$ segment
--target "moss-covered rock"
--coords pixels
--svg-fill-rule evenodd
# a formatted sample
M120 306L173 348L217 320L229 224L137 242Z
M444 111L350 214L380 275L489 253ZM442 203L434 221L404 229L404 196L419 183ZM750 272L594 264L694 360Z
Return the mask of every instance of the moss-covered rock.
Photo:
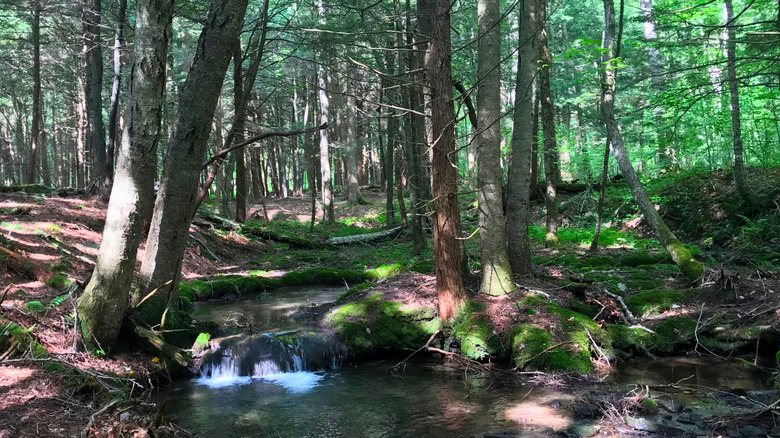
M693 319L685 317L671 317L664 320L654 326L650 327L655 333L650 339L647 345L650 350L661 353L671 353L690 343L694 339L697 323Z
M459 342L461 347L461 354L474 359L483 359L489 356L497 357L505 354L503 344L498 336L495 332L493 324L489 317L482 314L486 309L485 304L472 301L467 301L460 308L453 321L453 334Z
M408 306L398 302L384 301L382 293L375 293L359 301L346 304L335 309L327 316L326 321L346 345L351 354L360 356L385 352L400 351L407 348L417 348L425 342L430 335L440 328L439 319L435 317L435 310L431 307Z
M350 298L363 291L369 289L374 285L371 283L365 282L349 288L346 292L339 296L335 302L336 304L340 304L346 302Z
M643 265L665 264L666 263L672 262L672 260L667 253L659 252L654 252L636 251L624 255L617 260L618 265L626 267L635 267Z
M675 290L656 290L658 291L644 292L637 293L631 296L626 300L626 304L633 314L642 317L660 313L670 309L673 305L683 302L684 298L684 294Z
M365 271L365 277L369 279L373 279L377 280L392 277L408 270L407 264L402 263L393 263L395 264L383 265L373 269L369 269Z
M588 258L583 261L583 265L589 267L601 267L614 266L615 262L614 258L609 256L594 256Z
M512 349L511 359L513 365L526 369L558 371L574 371L587 374L591 369L590 353L573 350L570 345L566 344L551 348L559 343L554 340L552 334L538 327L531 325L521 325L514 328L509 334L508 339Z

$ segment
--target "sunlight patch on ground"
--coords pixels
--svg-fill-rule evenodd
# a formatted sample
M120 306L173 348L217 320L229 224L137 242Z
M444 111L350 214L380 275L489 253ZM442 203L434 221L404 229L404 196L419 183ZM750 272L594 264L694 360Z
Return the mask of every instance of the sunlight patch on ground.
M548 427L558 430L568 427L572 421L559 411L550 406L529 402L518 404L507 409L504 413L505 418L510 421L515 422L521 426Z

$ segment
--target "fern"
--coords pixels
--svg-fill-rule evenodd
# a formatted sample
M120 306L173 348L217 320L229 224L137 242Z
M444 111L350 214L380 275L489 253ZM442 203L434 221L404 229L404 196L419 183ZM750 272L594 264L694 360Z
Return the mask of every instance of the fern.
M57 297L52 300L49 306L49 310L60 305L71 295L66 293Z

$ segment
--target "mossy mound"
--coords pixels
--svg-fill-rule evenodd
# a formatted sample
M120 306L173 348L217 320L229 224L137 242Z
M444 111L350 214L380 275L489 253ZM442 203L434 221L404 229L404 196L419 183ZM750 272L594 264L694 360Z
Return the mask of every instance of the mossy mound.
M440 321L435 316L435 309L431 307L406 306L402 303L383 300L383 293L375 293L359 301L349 303L337 308L326 317L326 321L346 345L351 354L360 356L388 352L400 351L407 348L417 348L425 342L430 335L440 328Z
M317 267L319 268L314 268L290 272L281 277L275 277L271 278L253 275L228 275L197 279L186 283L180 283L179 288L180 299L185 305L197 300L205 298L216 298L231 295L243 295L257 293L276 288L320 284L329 284L360 283L381 277L377 272ZM389 276L392 272L382 271L384 275Z
M591 369L590 353L571 350L568 345L553 346L559 343L554 340L552 334L538 327L531 325L521 325L514 328L508 336L512 350L512 364L525 369L530 369L554 371L576 371L582 373L588 373Z
M631 296L625 301L632 313L640 317L644 317L663 312L670 309L675 304L679 304L683 302L685 296L682 292L674 290L656 290L658 291L644 292L637 293Z
M671 257L665 252L654 252L636 251L623 255L616 260L617 265L625 267L636 267L644 265L667 264L672 262Z
M693 319L685 317L671 317L664 320L654 326L650 327L655 333L649 340L647 344L649 350L660 353L668 354L674 352L683 346L688 345L694 339L697 323Z
M500 339L499 335L495 332L493 324L489 317L482 314L486 309L485 304L472 301L466 301L460 308L453 321L453 334L460 344L461 348L461 354L471 358L480 360L489 357L499 357L505 355L504 346Z

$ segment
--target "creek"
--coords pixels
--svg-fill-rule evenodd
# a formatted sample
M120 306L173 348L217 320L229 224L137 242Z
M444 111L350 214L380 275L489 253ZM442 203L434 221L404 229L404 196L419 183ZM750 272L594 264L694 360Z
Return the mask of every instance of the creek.
M301 308L334 301L345 288L310 287L282 289L237 301L201 304L195 310L195 318L215 321L227 327L239 325L244 333L251 324L253 334L222 343L220 350L204 361L201 377L175 383L166 389L166 414L194 432L208 436L233 437L258 436L291 437L467 437L496 433L503 437L531 431L542 436L569 429L571 435L585 435L594 431L602 416L585 399L608 399L611 394L622 394L645 385L653 388L653 397L667 406L688 406L689 415L715 404L721 391L764 394L766 376L742 363L698 356L633 360L621 365L600 382L585 382L558 389L499 381L457 368L444 361L421 354L409 362L401 377L387 373L400 359L388 358L349 363L345 350L335 340L300 325L289 314ZM675 418L673 427L683 427Z

